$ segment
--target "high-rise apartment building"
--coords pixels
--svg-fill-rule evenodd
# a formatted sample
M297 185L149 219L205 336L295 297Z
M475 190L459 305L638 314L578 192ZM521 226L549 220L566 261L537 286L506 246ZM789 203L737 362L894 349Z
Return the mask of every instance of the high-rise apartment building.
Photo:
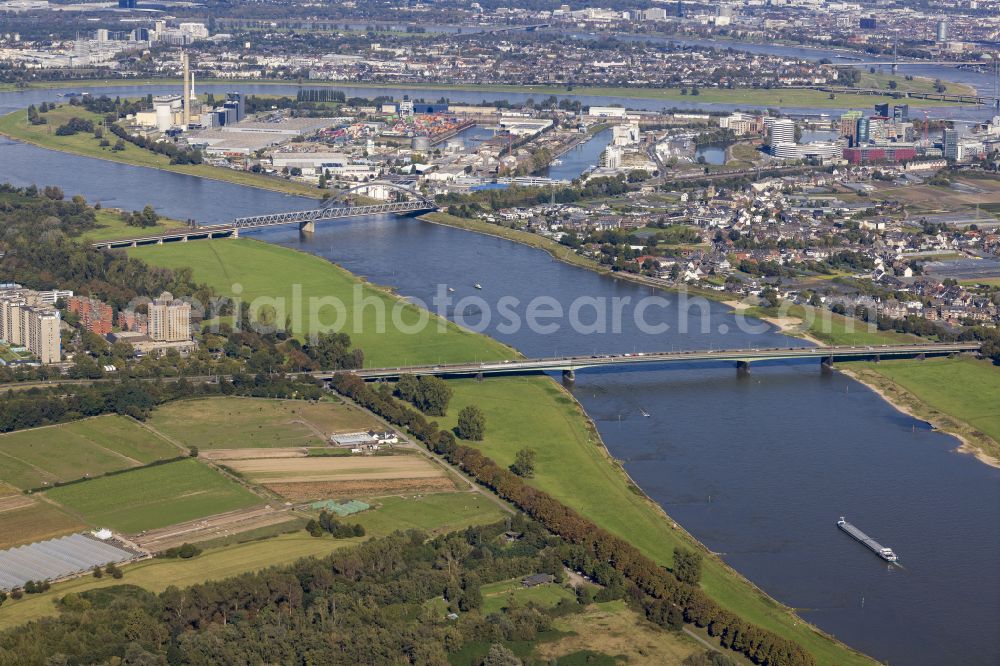
M59 312L52 307L34 304L39 300L36 296L37 292L22 289L0 290L0 338L11 346L27 348L43 364L55 363L61 361L60 319Z
M149 337L158 342L177 342L190 340L191 336L190 327L190 318L191 308L189 304L176 299L168 292L164 292L160 297L152 302L148 307L148 325Z
M781 143L790 143L794 144L796 139L795 132L795 121L785 118L779 118L773 120L770 124L768 135L768 145L773 151L774 147Z

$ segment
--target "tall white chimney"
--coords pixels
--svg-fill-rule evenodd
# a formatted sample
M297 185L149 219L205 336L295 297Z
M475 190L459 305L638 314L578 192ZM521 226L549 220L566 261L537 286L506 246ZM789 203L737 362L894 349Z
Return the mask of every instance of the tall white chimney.
M182 52L181 56L183 73L182 90L183 116L183 130L186 131L190 122L190 108L189 85L189 77L190 77L188 56L186 52Z

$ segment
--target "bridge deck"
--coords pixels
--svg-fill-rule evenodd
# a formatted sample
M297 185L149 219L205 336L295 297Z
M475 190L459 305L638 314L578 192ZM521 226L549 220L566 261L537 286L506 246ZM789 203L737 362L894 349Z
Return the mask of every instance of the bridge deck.
M982 345L977 342L954 343L920 343L911 345L851 346L691 351L543 358L480 363L464 363L361 369L352 371L359 376L368 379L395 378L403 374L445 376L463 376L509 374L563 370L570 371L593 367L690 362L720 361L745 363L789 359L810 359L881 358L931 356L978 351ZM319 373L317 377L330 377L333 373Z

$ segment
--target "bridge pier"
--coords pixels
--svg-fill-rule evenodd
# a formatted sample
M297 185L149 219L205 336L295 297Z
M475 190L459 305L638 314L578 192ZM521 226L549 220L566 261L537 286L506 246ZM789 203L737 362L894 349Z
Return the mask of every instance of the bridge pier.
M920 360L922 361L926 359L926 354L922 353L921 353L916 356L917 361L918 360Z
M879 363L880 361L880 357L877 353L875 356L874 354L874 359L873 359L875 363Z
M562 378L564 383L571 383L575 382L575 370L571 369L566 369L562 371Z
M821 373L826 374L832 373L833 369L834 360L832 356L820 358L821 364Z
M736 361L737 377L742 377L750 375L750 361Z
M314 233L315 229L315 221L308 221L300 223L299 228L300 232L310 233Z
M477 382L482 382L484 379L484 375L482 372L478 372L480 373L477 373L475 378Z

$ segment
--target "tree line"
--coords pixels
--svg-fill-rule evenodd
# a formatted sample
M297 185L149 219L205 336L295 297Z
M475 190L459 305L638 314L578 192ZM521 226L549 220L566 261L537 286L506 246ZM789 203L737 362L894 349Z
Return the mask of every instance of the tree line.
M214 395L237 395L241 396L317 400L323 396L323 390L314 380L257 374L253 375L237 375L229 379L221 379L216 383L192 382L182 379L170 382L157 382L130 380L79 385L36 387L16 391L8 390L0 401L0 433L72 421L105 414L120 414L142 420L148 417L154 406L178 399Z

